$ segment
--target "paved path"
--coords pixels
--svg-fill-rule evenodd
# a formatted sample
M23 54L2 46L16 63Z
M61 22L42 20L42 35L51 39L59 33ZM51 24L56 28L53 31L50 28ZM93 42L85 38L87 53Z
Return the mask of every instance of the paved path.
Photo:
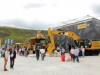
M3 71L3 65L4 63L3 58L0 58L0 75L100 75L100 56L91 56L83 58L80 58L80 63L74 62L76 63L70 62L62 62L60 61L60 57L51 57L47 56L44 61L38 60L40 61L36 61L35 57L29 57L31 56L25 57L17 55L17 57L15 61L15 65L14 69L10 69L9 64L10 64L8 60L8 64L7 67L8 71L7 72Z

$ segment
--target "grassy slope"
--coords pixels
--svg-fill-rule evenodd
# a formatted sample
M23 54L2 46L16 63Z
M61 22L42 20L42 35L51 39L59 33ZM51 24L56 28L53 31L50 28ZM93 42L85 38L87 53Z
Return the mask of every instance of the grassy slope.
M19 42L25 44L23 45L27 45L27 44L30 39L30 37L32 37L36 36L38 30L31 30L18 28L6 27L0 27L0 38L1 40L5 39L6 40L10 38L10 39L14 39L14 42ZM45 30L41 30L41 32L45 37L47 35L47 31Z

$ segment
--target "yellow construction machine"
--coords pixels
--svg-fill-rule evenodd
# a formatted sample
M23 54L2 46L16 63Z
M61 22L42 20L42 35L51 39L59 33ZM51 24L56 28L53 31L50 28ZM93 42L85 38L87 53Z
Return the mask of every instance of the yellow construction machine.
M54 34L62 36L66 36L73 39L75 42L76 46L80 47L83 46L85 47L85 55L98 55L100 51L100 41L96 40L93 40L89 41L91 40L86 40L80 39L78 35L72 31L66 30L68 31L64 31L52 30L49 28L48 29L48 33L49 43L47 45L47 50L50 56L51 54L52 56L52 50L57 49L55 48L54 35L53 37Z
M40 32L39 30L37 36L34 37L30 39L30 43L28 44L27 48L31 48L35 53L35 48L43 48L48 52L51 57L52 53L52 52L55 48L56 50L54 39L54 35L65 36L66 36L73 39L75 41L75 45L79 47L82 46L86 47L85 48L85 54L88 55L98 55L100 50L100 41L96 40L98 41L94 40L90 40L92 41L88 40L80 39L79 37L75 32L67 30L67 31L52 30L50 29L52 28L48 28L48 38L45 38Z
M86 56L89 55L89 56L92 55L99 55L100 51L100 41L98 40L89 40L85 39L85 40L82 39L77 42L79 47L82 46L84 46L85 50L85 54ZM86 41L87 41L87 42L86 43Z
M41 33L39 29L37 35L38 36L32 37L31 36L30 41L28 45L27 44L27 48L33 50L33 53L35 53L35 49L38 48L40 49L43 48L46 50L47 50L47 38L45 38Z
M49 27L48 29L48 34L49 42L47 48L47 50L50 56L52 55L52 50L56 49L55 46L54 40L54 36L53 35L68 36L66 37L73 38L73 40L77 40L78 42L79 38L74 32L70 31L63 31L51 30Z

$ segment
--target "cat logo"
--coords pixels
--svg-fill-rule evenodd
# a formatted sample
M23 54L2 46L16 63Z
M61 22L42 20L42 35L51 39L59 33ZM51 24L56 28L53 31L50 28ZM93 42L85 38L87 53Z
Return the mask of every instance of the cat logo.
M77 29L87 28L87 24L81 24L77 26Z

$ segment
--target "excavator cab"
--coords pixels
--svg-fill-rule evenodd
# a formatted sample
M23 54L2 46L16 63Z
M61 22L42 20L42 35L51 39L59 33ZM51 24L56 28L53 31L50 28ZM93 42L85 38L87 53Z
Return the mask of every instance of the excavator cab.
M74 43L79 47L83 46L85 48L90 48L91 46L91 41L86 39L85 40L81 39L76 42L78 43Z
M78 42L78 47L79 47L83 46L85 49L85 53L86 57L88 55L98 55L100 51L100 41L98 40L92 40L84 39L80 39Z

